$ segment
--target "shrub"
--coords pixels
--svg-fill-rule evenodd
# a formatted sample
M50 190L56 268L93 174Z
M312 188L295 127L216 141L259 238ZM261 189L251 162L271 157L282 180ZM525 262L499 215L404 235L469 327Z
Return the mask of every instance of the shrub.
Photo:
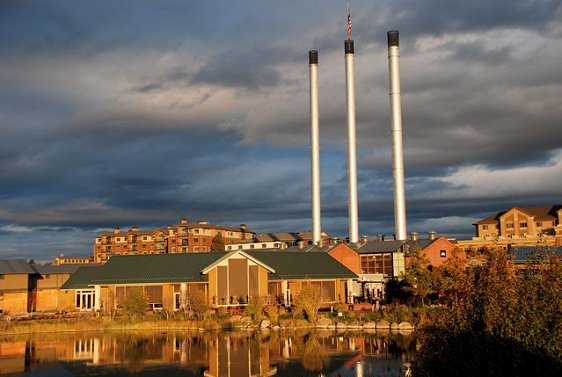
M272 325L277 325L279 324L279 320L281 309L281 308L275 305L269 305L271 306L266 306L265 309L264 309Z
M310 285L303 288L295 298L293 302L295 309L295 313L303 313L308 321L315 324L317 312L319 308L321 299L321 295L320 291L317 287Z
M140 291L129 291L126 298L122 302L123 309L126 315L132 320L136 320L137 316L144 316L146 312L148 304L148 300L146 296Z
M263 312L265 308L265 300L261 298L257 298L253 300L245 307L245 314L251 317L255 322L259 322L262 320L263 316Z
M205 293L202 291L196 291L190 296L189 305L190 309L195 317L199 320L207 318L209 314L210 310Z

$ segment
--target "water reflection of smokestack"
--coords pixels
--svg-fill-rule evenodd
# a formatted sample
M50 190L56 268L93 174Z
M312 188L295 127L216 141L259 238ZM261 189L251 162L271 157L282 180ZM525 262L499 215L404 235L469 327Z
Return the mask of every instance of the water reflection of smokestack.
M356 144L355 109L354 72L354 42L352 38L352 26L350 13L348 9L348 29L347 27L348 37L344 42L345 52L346 85L347 122L348 132L348 207L349 229L349 243L358 243L358 215L357 192Z
M407 240L404 176L403 149L402 134L401 105L401 98L399 63L399 33L396 29L387 33L388 41L388 45L390 100L392 123L392 145L393 167L395 227L396 240Z
M310 108L311 130L311 177L312 219L313 244L320 244L321 238L320 184L320 159L319 152L320 148L319 137L319 121L318 98L318 52L315 50L309 50L309 57L310 81Z
M355 364L355 377L364 377L364 362L362 361L360 361Z

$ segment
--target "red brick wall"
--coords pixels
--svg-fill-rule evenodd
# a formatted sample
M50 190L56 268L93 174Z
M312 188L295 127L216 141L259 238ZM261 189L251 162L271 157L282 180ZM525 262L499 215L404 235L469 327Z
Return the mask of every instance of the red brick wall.
M328 253L331 256L349 269L353 272L357 274L361 274L361 267L360 258L359 254L344 244L340 244L332 248Z
M457 248L457 246L443 237L440 237L426 248L422 250L422 254L427 260L428 258L430 264L435 267L439 267L440 266L455 255L463 260L466 260L466 253L463 251ZM441 256L441 251L444 250L446 256L444 257Z

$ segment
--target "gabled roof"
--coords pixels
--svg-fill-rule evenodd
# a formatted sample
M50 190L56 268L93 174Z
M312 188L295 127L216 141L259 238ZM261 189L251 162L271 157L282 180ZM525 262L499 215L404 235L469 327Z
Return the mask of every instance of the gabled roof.
M225 256L225 252L207 252L202 253L162 254L135 255L127 256L112 256L99 272L96 278L92 280L92 284L127 284L150 283L195 282L206 282L208 277L200 272L212 263Z
M253 251L247 253L274 269L276 273L272 273L268 279L273 280L313 279L351 278L357 278L357 275L326 253L316 252L303 252Z
M229 252L206 267L201 271L204 274L208 273L209 271L223 261L232 257L235 255L241 255L266 269L271 272L276 272L270 266L266 265L261 261L248 254L243 251L239 250Z
M60 289L63 290L84 289L91 288L92 281L97 275L104 265L91 265L89 266L83 266L77 269L61 287Z
M562 205L544 205L542 206L518 207L513 207L508 210L498 212L494 214L476 222L472 225L491 224L495 224L499 222L500 217L501 217L511 210L515 209L524 213L530 216L534 216L536 221L540 221L557 220L557 212L562 209Z
M0 274L35 274L37 273L31 265L24 259L5 259L0 261Z
M406 246L405 244L404 252L408 255L409 255L417 251L420 251L426 248L436 241L438 238L434 239L436 240L420 239L414 241L410 240L406 241Z
M205 272L212 268L222 261L237 254L244 256L270 271L270 280L353 278L358 278L355 274L326 253L322 252L302 252L258 251L248 252L236 250L230 253L218 252L170 254L158 254L119 256L114 256L104 265L80 267L60 289L77 289L106 284L146 284L190 282L205 282L209 279Z

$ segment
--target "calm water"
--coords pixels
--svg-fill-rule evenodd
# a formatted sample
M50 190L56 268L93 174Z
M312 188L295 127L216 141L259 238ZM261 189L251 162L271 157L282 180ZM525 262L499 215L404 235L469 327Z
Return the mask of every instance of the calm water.
M264 376L402 376L406 372L404 365L414 358L416 341L414 335L352 333L338 334L331 332L281 332L244 331L240 332L192 333L188 332L122 333L62 334L0 339L0 375L44 377L57 376L156 376L160 377L189 376L230 376L235 377Z

